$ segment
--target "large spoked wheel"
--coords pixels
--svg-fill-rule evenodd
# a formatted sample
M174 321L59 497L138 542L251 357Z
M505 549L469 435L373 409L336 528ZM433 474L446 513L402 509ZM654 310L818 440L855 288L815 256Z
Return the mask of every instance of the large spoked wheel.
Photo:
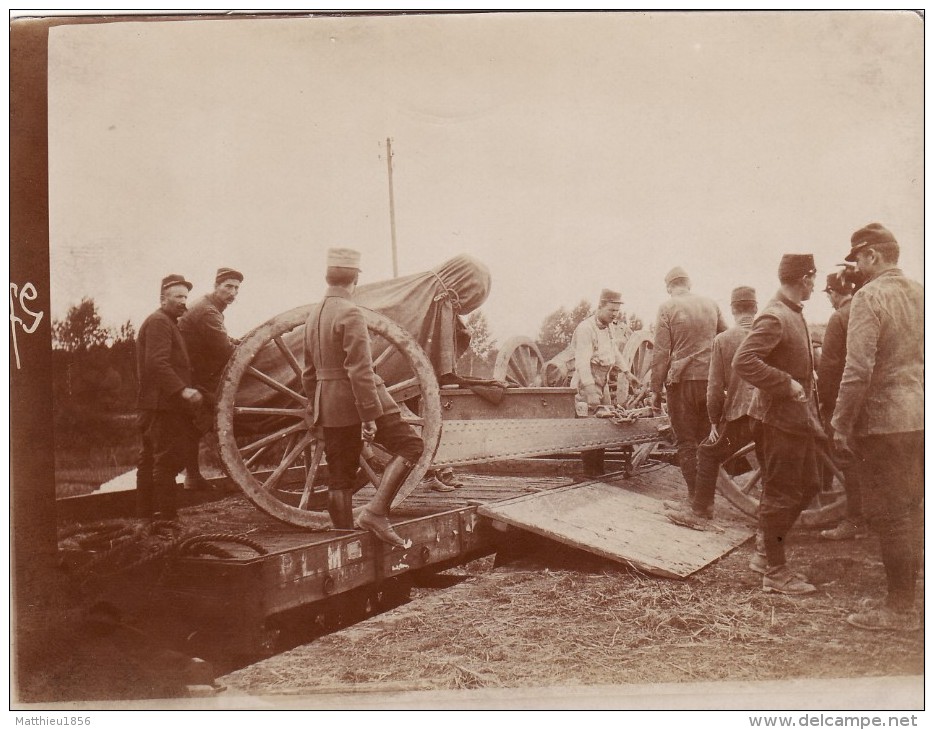
M320 528L323 522L316 511L326 509L327 474L323 440L305 410L308 402L301 385L304 325L312 307L304 306L275 317L247 334L229 360L221 382L216 411L216 424L221 460L227 472L255 505L275 518L299 527ZM441 433L440 391L433 369L423 350L407 332L383 315L364 309L376 373L383 377L389 392L401 407L403 418L417 428L425 444L425 451L398 492L395 502L400 502L418 486L427 471L437 449ZM382 469L391 456L373 443L365 447L359 474L361 482L378 485Z
M755 454L755 444L749 444L723 463L718 474L717 489L728 501L748 516L757 517L762 488L761 470ZM842 474L830 458L822 453L822 463L829 471L828 478L824 480L824 485L807 509L801 513L798 523L810 527L818 527L836 523L843 518L846 508Z
M524 336L517 336L506 341L497 356L494 366L493 375L494 379L505 382L512 387L541 387L543 383L543 377L544 359L538 347L533 340Z

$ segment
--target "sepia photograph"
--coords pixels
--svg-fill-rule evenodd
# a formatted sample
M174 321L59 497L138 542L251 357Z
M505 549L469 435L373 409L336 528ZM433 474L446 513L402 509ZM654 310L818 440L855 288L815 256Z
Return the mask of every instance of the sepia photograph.
M924 11L431 11L10 13L10 708L22 719L114 711L363 710L621 710L722 725L916 725L924 691Z

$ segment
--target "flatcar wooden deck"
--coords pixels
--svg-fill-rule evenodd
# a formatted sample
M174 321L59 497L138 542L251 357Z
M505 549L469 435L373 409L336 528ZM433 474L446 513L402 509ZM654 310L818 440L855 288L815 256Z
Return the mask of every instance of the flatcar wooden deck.
M405 548L391 547L364 530L332 530L326 513L320 513L321 529L301 529L266 516L240 493L180 510L180 520L187 530L207 535L219 533L245 535L260 549L235 543L222 543L228 557L181 557L133 578L138 594L134 597L122 585L111 600L127 603L134 599L145 615L137 614L138 623L171 618L189 637L196 636L235 655L254 656L263 653L282 618L304 612L302 621L313 620L319 607L336 605L346 612L350 606L366 606L368 611L378 610L386 595L402 592L419 573L433 573L497 551L514 535L504 524L479 514L482 507L564 488L582 479L565 476L461 473L464 486L446 493L433 492L425 483L393 510L392 520L397 533L411 544ZM672 498L685 491L678 469L665 464L654 464L631 477L618 473L602 477L599 481L661 500ZM356 495L355 504L361 507L369 498L368 487Z

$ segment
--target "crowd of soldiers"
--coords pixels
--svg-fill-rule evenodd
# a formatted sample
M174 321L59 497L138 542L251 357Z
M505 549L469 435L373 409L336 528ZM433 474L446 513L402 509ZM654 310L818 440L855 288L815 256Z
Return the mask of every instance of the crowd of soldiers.
M669 505L671 522L700 531L711 527L719 464L754 441L762 479L756 549L749 568L762 575L762 590L797 596L816 591L805 575L787 564L787 535L826 479L825 456L844 466L848 517L838 526L821 534L828 539L844 539L864 533L867 525L878 535L889 590L883 602L870 601L847 620L865 629L915 630L920 624L913 602L923 543L923 288L898 269L899 245L890 231L875 222L854 233L846 260L853 266L827 276L827 291L836 309L827 327L819 373L802 307L814 291L817 272L812 254L786 254L778 265L779 290L760 312L754 289L738 285L730 294L734 326L728 329L716 302L692 292L689 274L677 266L664 277L670 298L660 306L655 324L652 375L653 406L660 410L666 400L688 499ZM312 308L305 326L302 385L308 398L309 422L321 432L329 471L328 514L337 529L364 528L391 545L405 545L388 520L392 501L423 452L422 438L400 416L399 408L374 370L364 314L352 299L361 272L361 253L347 248L328 249L325 296ZM176 519L175 477L185 468L187 489L205 488L198 466L198 439L211 428L212 399L221 373L237 342L225 333L223 311L235 300L244 276L234 269L220 268L212 291L187 308L191 283L175 273L162 280L160 306L141 326L138 338L139 403L142 449L136 478L141 518ZM579 323L573 338L579 399L593 409L608 402L608 374L623 365L611 323L620 315L621 294L604 289L595 314ZM355 514L351 507L363 441L374 441L392 456L371 501ZM585 473L595 476L603 472L603 452L584 453Z
M867 525L878 537L887 580L885 600L869 600L846 620L857 627L874 630L915 630L920 626L914 603L923 545L923 287L898 269L899 246L891 231L875 222L853 233L844 269L827 275L826 290L836 310L828 323L819 368L802 308L814 291L817 272L812 254L784 254L778 266L778 291L760 312L754 288L740 285L731 291L731 309L736 324L728 329L715 301L692 292L690 276L678 266L664 277L670 298L659 307L655 324L652 375L653 406L660 411L665 397L687 499L666 504L670 521L695 530L711 529L717 476L720 464L754 441L762 482L755 553L748 567L762 576L762 590L796 596L816 592L806 575L787 564L787 535L828 477L831 460L842 467L847 503L846 519L820 535L826 539L847 539L865 534ZM596 313L579 324L575 332L578 397L592 408L608 404L607 372L621 365L610 325L622 302L618 291L603 290ZM585 473L600 474L602 453L584 456Z

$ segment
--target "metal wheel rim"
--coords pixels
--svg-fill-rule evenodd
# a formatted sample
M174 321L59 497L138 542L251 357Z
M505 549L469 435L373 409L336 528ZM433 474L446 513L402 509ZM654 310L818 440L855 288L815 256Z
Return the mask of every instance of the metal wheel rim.
M493 373L494 379L504 382L513 387L541 387L543 383L543 378L544 359L536 343L528 337L518 336L507 340L499 352L495 361Z

